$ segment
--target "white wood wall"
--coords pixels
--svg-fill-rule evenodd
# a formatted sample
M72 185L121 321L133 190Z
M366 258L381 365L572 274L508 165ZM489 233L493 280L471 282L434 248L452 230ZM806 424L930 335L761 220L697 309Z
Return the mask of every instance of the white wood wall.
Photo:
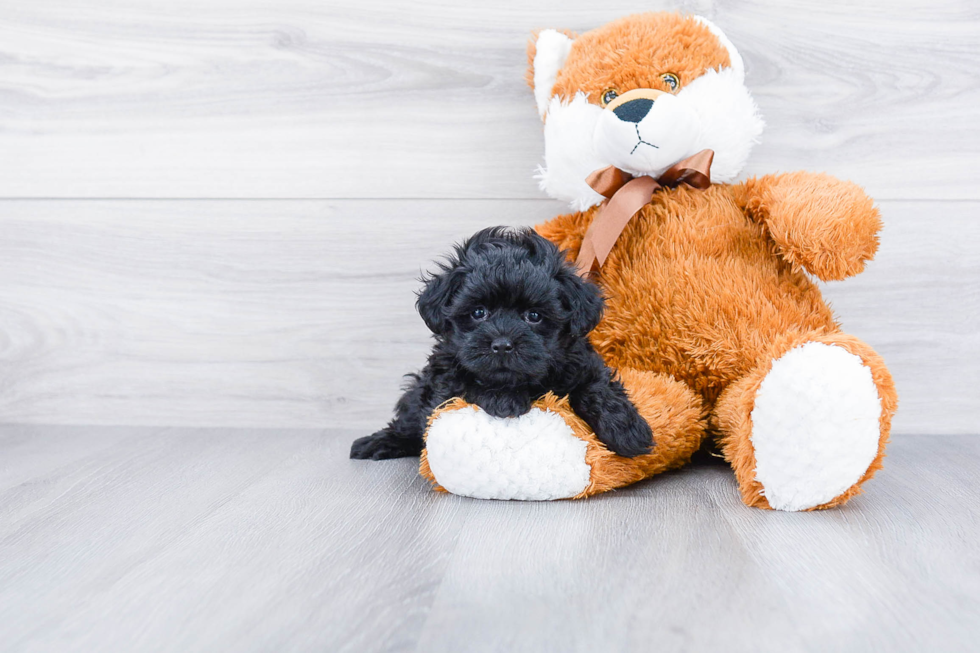
M875 346L891 365L902 398L895 433L978 433L980 369L980 5L973 2L847 1L605 2L574 0L470 4L423 1L226 0L147 2L4 0L0 5L0 422L285 427L379 426L388 418L402 375L424 362L428 334L413 310L415 276L454 241L490 224L533 224L563 211L563 205L543 198L530 176L542 153L541 129L524 76L526 35L536 27L585 29L635 11L674 8L707 15L725 30L746 57L749 82L769 124L745 174L806 168L856 180L879 200L886 224L880 256L864 275L826 288L846 327Z

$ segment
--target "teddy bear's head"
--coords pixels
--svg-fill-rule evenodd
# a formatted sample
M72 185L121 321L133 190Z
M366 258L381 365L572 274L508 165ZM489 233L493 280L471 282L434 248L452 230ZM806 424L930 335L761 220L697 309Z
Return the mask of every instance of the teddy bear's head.
M757 108L744 83L744 66L738 51L718 28L704 18L670 13L646 13L623 18L578 36L549 29L538 32L530 42L528 82L533 88L539 112L545 124L545 162L539 173L540 187L553 197L568 201L579 210L598 204L603 198L584 182L590 172L612 165L636 176L646 175L658 177L675 163L705 148L715 151L711 172L712 182L731 182L740 172L764 125Z

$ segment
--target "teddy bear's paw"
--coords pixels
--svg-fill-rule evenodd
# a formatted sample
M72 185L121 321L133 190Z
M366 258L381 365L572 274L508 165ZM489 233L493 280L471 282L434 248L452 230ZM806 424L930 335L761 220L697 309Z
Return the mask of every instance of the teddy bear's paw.
M582 493L590 483L591 468L586 462L587 442L574 436L571 427L557 413L536 407L518 418L496 418L473 406L438 414L429 427L426 440L426 454L428 466L436 482L451 493L483 499L524 500L548 500L570 498Z
M771 508L793 511L810 509L830 502L858 483L878 455L882 406L872 372L860 358L841 347L817 342L808 342L789 351L775 361L759 387L751 414L751 438L756 460L756 479L763 487L763 493Z

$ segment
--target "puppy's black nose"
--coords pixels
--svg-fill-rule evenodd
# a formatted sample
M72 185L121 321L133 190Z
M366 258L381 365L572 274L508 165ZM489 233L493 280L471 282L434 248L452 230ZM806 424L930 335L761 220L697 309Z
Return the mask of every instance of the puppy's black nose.
M654 100L643 98L628 101L613 109L614 114L621 120L627 122L638 123L647 115L654 104Z
M498 337L493 340L490 347L494 354L504 354L512 352L514 347L512 341L506 337Z

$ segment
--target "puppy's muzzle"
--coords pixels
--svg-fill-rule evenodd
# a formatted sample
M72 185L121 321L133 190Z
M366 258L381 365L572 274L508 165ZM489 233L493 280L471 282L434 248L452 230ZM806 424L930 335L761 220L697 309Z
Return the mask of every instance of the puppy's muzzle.
M494 355L506 355L512 353L514 349L513 341L507 337L497 337L490 343L490 348Z

